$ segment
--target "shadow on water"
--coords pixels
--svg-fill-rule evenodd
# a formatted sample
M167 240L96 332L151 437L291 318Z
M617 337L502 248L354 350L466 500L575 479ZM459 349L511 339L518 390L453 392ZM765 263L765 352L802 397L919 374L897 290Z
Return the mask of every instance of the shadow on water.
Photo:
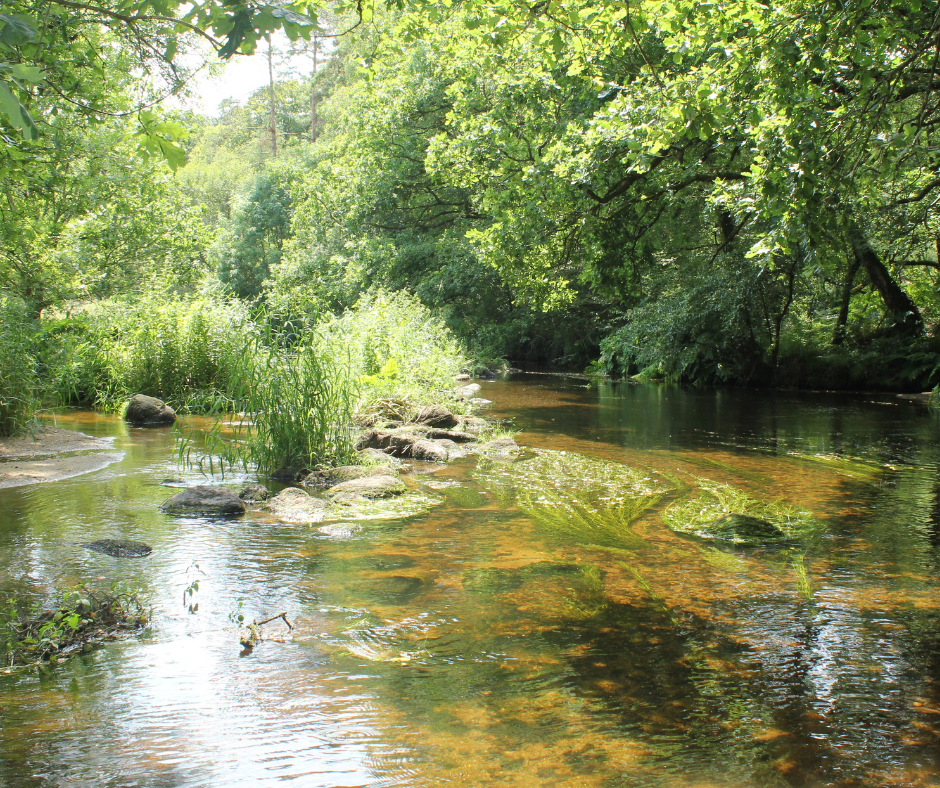
M394 522L370 521L331 536L250 516L232 521L169 517L156 508L172 493L161 481L206 482L196 471L178 469L169 432L129 430L114 418L78 413L62 415L58 424L114 438L125 459L99 472L58 483L0 491L0 591L5 599L41 601L80 579L104 585L123 579L141 587L154 606L154 626L141 637L108 645L44 672L0 672L0 783L14 785L240 786L289 780L303 786L799 786L936 785L940 779L940 659L938 422L928 411L880 396L674 390L666 387L582 383L535 377L482 384L496 416L510 419L532 452L513 466L461 460L420 482L441 503L429 512ZM668 527L667 507L696 500L704 484L809 512L821 526L809 538L766 547L741 547L691 538ZM258 620L286 611L295 629L273 627L250 656L240 658L235 614ZM117 559L83 549L81 543L114 536L147 542L155 549L147 558Z

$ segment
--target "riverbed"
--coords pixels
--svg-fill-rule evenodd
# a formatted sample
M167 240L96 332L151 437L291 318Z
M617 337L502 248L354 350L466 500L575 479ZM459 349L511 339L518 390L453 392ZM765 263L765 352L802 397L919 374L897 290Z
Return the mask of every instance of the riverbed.
M405 519L365 521L327 533L247 515L239 519L179 518L157 510L179 484L207 483L198 469L178 466L174 431L133 429L113 417L80 411L57 415L57 426L112 440L121 461L83 477L0 490L0 598L46 599L76 583L130 583L152 604L153 625L142 635L109 644L45 670L0 673L0 784L14 786L439 786L940 786L940 419L922 405L887 395L696 390L532 375L481 384L492 416L511 420L518 442L573 470L561 476L572 489L588 486L574 457L628 466L653 485L672 479L631 522L629 543L601 545L548 528L536 513L539 490L505 491L472 456L410 482L438 502L429 512ZM811 540L770 549L721 545L675 533L660 516L701 480L808 511L821 524ZM154 547L146 558L115 558L89 551L80 544L112 536L142 541ZM263 643L242 657L237 616L260 620L285 612L295 629L267 624ZM236 471L221 481L236 486L249 478Z

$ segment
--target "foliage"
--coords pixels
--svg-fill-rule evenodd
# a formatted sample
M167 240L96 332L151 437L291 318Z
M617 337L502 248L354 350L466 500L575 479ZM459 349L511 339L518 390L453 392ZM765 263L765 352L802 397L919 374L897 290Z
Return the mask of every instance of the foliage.
M340 317L327 320L319 328L325 353L335 368L345 368L358 387L360 408L380 399L403 400L419 404L441 404L454 400L454 379L468 364L462 345L436 316L415 297L403 292L389 293L380 290L363 296L356 305Z
M157 293L148 297L103 302L90 311L89 343L97 351L82 347L72 360L84 360L88 367L70 373L80 378L84 375L98 378L97 400L110 407L117 407L136 392L161 398L178 409L198 411L212 407L219 397L228 395L232 376L244 362L246 336L252 329L245 308L237 302L206 295L183 298Z
M38 383L33 355L32 325L25 305L17 299L0 295L0 437L14 435L23 431L31 420L37 404Z
M114 586L107 592L96 591L86 585L63 593L51 610L34 611L13 617L5 633L5 658L8 665L28 665L48 662L53 663L76 652L89 650L94 644L138 632L149 622L150 616L141 599L138 591Z
M253 181L242 195L234 203L231 220L227 222L213 249L213 254L218 260L218 276L238 298L250 300L255 299L261 294L262 284L268 277L272 268L280 262L283 244L290 231L291 196L288 190L275 173L268 171Z

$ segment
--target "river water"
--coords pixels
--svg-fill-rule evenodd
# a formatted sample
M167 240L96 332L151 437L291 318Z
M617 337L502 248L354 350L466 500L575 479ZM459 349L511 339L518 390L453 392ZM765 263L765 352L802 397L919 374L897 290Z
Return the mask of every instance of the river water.
M469 457L413 482L441 501L430 512L403 520L361 522L362 531L329 533L252 518L221 520L170 517L157 508L174 490L160 484L166 478L205 483L197 471L178 468L169 430L131 430L114 418L88 413L60 414L58 425L113 438L125 459L94 474L49 484L0 490L0 596L41 600L82 581L104 588L118 579L138 586L153 607L153 626L140 636L107 645L43 671L0 673L0 784L7 786L439 786L940 786L940 474L940 421L924 407L889 396L698 391L632 384L591 384L558 377L526 376L483 385L493 415L512 419L519 443L567 459L586 454L692 485L708 480L810 511L824 527L809 543L779 549L717 547L669 530L659 516L679 493L665 493L635 519L629 549L608 549L543 528L526 501L539 490L507 495ZM267 640L242 657L233 615L260 620L284 611L296 628L266 625ZM105 536L143 540L155 548L147 559L118 559L88 551L79 544ZM558 484L589 488L575 466Z

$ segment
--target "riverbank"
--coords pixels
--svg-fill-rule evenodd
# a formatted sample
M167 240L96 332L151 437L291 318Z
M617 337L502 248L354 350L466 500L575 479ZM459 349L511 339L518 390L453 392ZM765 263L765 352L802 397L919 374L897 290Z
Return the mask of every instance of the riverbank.
M124 452L115 452L112 441L92 437L79 432L53 427L37 426L32 433L14 438L0 439L0 488L5 488L61 480L102 469L122 458Z

